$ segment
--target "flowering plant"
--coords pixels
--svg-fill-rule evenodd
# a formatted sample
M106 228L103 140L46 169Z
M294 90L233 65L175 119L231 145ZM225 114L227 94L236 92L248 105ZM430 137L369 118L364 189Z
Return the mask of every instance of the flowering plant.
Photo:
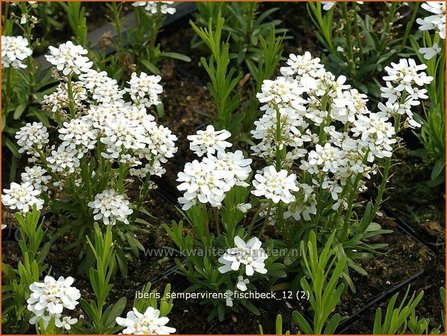
M160 74L159 64L163 59L170 58L180 60L186 62L192 61L188 56L175 52L162 50L158 42L159 34L162 30L163 23L167 16L173 16L176 12L176 7L173 2L165 1L150 2L140 1L133 3L135 25L131 27L127 27L123 22L125 18L123 16L124 8L124 3L113 2L106 4L110 12L109 18L115 27L117 38L104 34L100 42L100 46L104 49L104 53L95 53L96 64L109 73L116 74L118 78L125 80L135 71L146 71L152 74ZM157 105L158 112L162 114L162 105ZM105 53L109 49L113 49L114 53Z
M51 46L47 61L54 65L54 76L61 81L55 92L44 97L44 108L48 110L54 123L49 129L39 122L29 123L20 129L15 135L20 152L28 155L30 165L22 176L22 183L12 183L11 188L4 190L3 204L25 213L34 205L41 210L45 204L51 211L61 214L63 228L56 232L56 236L68 231L77 237L69 248L81 247L81 256L86 263L82 269L88 269L89 251L84 238L93 232L93 222L100 221L105 225L114 225L120 233L116 235L119 263L122 271L126 272L126 259L124 250L129 247L136 253L144 248L131 233L141 229L134 225L149 191L156 186L151 180L151 176L161 176L166 172L162 165L178 151L175 145L176 137L166 128L157 124L154 117L146 112L148 108L160 104L159 96L162 91L161 77L134 73L127 88L121 89L115 80L108 77L106 73L93 70L85 49L69 41L56 48ZM130 202L127 195L128 188L135 183L139 184L135 203ZM59 144L50 133L52 129L57 129Z
M186 220L192 228L194 235L185 235L183 222L165 225L166 230L186 260L185 264L179 262L180 272L190 280L192 289L219 295L218 299L209 297L202 301L215 306L208 317L223 320L225 313L225 307L229 307L234 311L239 311L241 305L256 314L261 313L248 299L239 297L236 292L255 291L260 286L268 288L279 278L284 277L283 265L277 262L279 256L267 253L273 249L271 242L264 243L254 235L255 216L246 230L243 227L245 214L251 209L252 205L246 202L249 195L247 180L251 173L250 165L252 160L244 158L243 151L225 152L232 144L226 141L231 135L227 130L216 131L210 124L205 130L199 130L196 135L189 136L190 148L197 156L202 157L201 161L195 160L186 164L184 171L178 174L179 190L185 193L178 200L186 214Z
M36 65L36 61L33 57L33 51L39 47L40 43L35 37L34 32L36 26L42 21L33 15L38 5L25 2L6 4L6 12L2 24L3 28L1 45L2 71L2 145L10 151L4 153L5 157L3 161L8 169L3 171L7 181L13 181L16 177L17 162L20 156L19 149L14 140L14 135L18 129L30 121L38 120L48 127L48 115L42 111L40 104L42 98L46 93L47 88L52 82L50 75L45 73ZM12 11L13 5L16 10Z
M353 86L363 93L367 94L374 99L380 99L380 76L385 66L398 58L399 54L403 52L411 35L411 30L416 21L416 17L420 4L416 3L394 2L385 2L381 4L380 16L376 17L361 14L366 10L362 10L363 2L359 1L353 2L308 2L307 6L310 17L317 30L316 36L321 44L329 51L327 69L336 75L344 75L348 77ZM367 77L374 80L365 81ZM398 30L403 26L402 33Z
M40 279L42 275L48 268L45 260L50 248L50 242L43 243L44 238L43 221L35 205L30 211L25 214L18 212L15 217L19 228L20 236L19 244L21 255L21 259L18 264L17 269L5 263L2 264L2 273L3 289L2 302L3 308L2 313L4 318L2 326L4 331L10 333L25 333L29 328L29 321L37 322L37 320L32 311L28 310L26 302L29 298L33 287L29 287Z
M369 110L367 97L348 85L344 76L336 77L325 69L318 59L307 52L303 55L290 55L285 67L281 67L281 76L273 80L265 80L258 96L263 114L251 132L256 143L251 146L252 153L265 162L266 166L255 173L251 187L247 181L251 176L251 159L245 159L241 151L231 152L225 151L233 145L226 140L232 135L225 130L216 131L211 125L189 137L191 150L202 159L187 163L183 172L178 174L178 189L184 193L179 200L195 235L185 236L182 223L166 227L172 239L182 251L190 251L198 247L211 249L225 246L226 252L219 259L210 257L199 259L188 254L186 264L180 264L181 272L187 276L194 287L232 292L235 280L225 276L218 279L218 274L239 270L236 288L246 288L255 282L245 276L265 277L271 284L275 282L275 274L271 274L269 266L280 271L277 275L283 276L280 263L269 264L271 256L243 257L255 248L259 253L262 243L255 237L246 242L243 237L251 238L254 225L259 216L265 217L259 235L260 239L269 225L273 225L282 242L268 244L268 248L281 246L288 248L290 253L283 260L289 266L297 262L298 256L292 254L293 248L313 230L324 242L335 231L334 243L345 251L346 265L341 270L351 289L356 290L349 274L349 267L363 274L367 272L354 261L383 246L368 242L370 237L388 232L372 221L380 206L388 177L392 154L397 142L396 135L402 127L418 127L413 118L412 108L427 96L421 86L430 82L431 78L424 71L425 67L405 58L387 68L386 84L382 89L385 103L379 103L378 112ZM363 215L356 215L357 200L369 179L380 171L379 162L384 164L383 178L379 186L377 199L366 206ZM256 209L249 224L243 222L244 214L255 205ZM218 305L217 312L222 319L223 311ZM226 301L227 306L233 307L233 301ZM216 270L216 261L223 264Z
M126 318L116 317L116 323L122 327L126 327L122 332L125 334L154 334L167 335L173 333L175 333L176 329L165 325L170 321L167 316L173 307L173 299L169 298L171 286L167 284L162 297L155 289L151 291L151 283L147 283L140 293L139 291L135 298L132 310L127 313Z
M418 151L418 155L425 158L430 157L429 163L432 168L431 179L428 185L435 186L442 184L445 179L445 103L445 75L444 71L445 67L445 31L446 9L445 3L441 2L426 2L420 6L431 15L417 19L417 23L420 25L418 33L422 35L420 39L418 35L410 37L410 42L418 57L421 63L425 64L427 68L427 72L433 79L430 83L425 85L430 102L430 107L427 109L423 108L423 118L416 114L415 117L418 123L421 124L421 132L417 134L424 147L422 151Z

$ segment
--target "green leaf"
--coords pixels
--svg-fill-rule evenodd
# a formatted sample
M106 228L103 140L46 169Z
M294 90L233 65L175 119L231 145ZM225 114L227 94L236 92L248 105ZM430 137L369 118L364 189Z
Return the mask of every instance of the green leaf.
M191 62L191 58L186 55L174 52L162 52L161 55L163 57L165 57L180 60L186 62Z
M124 297L122 297L113 305L107 317L106 324L109 328L113 327L114 326L116 322L115 323L116 318L120 316L124 310L126 306L128 300Z
M251 301L245 300L241 300L241 304L244 306L250 311L254 314L256 315L260 315L260 313L259 309L250 302Z
M294 321L298 326L299 329L305 334L314 334L313 329L312 329L307 321L299 312L295 311L292 313L292 317Z
M27 104L21 104L17 106L14 112L13 117L15 120L19 119L22 115L24 111L27 106Z
M434 165L431 174L431 178L432 180L436 180L441 174L444 175L443 172L445 168L446 162L445 163L445 158L441 158L437 160Z
M153 74L158 75L161 73L159 69L152 63L148 60L143 60L145 59L141 60L142 65L149 71Z

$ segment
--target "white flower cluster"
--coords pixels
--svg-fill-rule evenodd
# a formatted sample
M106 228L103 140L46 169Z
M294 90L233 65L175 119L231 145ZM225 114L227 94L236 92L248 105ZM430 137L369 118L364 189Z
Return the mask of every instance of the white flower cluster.
M336 5L337 1L333 0L335 1L322 1L321 3L323 6L323 10L328 11L334 7ZM356 1L357 4L363 4L363 1Z
M51 176L45 174L48 172L43 168L39 166L36 165L32 167L25 167L25 170L21 175L22 182L26 183L30 183L33 187L33 188L37 190L45 191L49 188L47 186L50 180L51 180Z
M25 153L29 155L35 156L39 157L39 152L42 151L49 141L49 134L47 129L42 123L38 122L34 122L32 123L28 123L24 126L16 133L15 137L17 141L17 145L19 146L19 153Z
M235 247L227 249L226 253L221 256L218 261L223 264L218 269L220 273L235 272L239 272L241 265L247 277L253 276L255 272L262 274L266 274L267 270L265 267L265 260L269 258L262 246L262 242L256 237L251 238L248 242L244 242L239 236L235 236L234 241ZM246 291L250 280L239 274L236 286L240 291ZM231 297L233 293L230 289L226 292L230 296L226 301L226 306L233 306L233 301Z
M254 154L263 158L271 165L276 164L278 152L284 153L282 165L283 171L279 172L272 166L266 167L262 173L255 176L253 195L266 197L276 202L282 201L289 204L285 217L310 219L310 215L316 212L315 191L322 188L329 192L334 202L334 210L347 203L341 196L344 186L359 174L367 178L375 171L374 162L376 158L390 157L395 133L387 115L382 112L374 113L367 108L367 97L348 85L344 76L336 77L325 69L318 58L314 58L307 52L303 55L290 55L286 66L280 69L282 75L274 80L265 80L257 97L265 114L255 123L255 128L251 133L257 143L251 147ZM298 181L293 173L289 175L285 169L290 170L295 163L299 163L299 168L305 172L306 179Z
M412 110L414 106L420 105L422 99L428 99L427 91L423 86L431 83L433 77L427 75L424 70L428 67L424 64L417 65L413 59L400 59L398 63L393 63L385 68L387 75L383 77L386 86L381 88L382 93L381 96L387 100L385 104L379 103L378 108L387 116L394 116L398 114L407 116L406 122L411 128L416 128L421 126L413 118L413 114Z
M208 126L205 131L198 131L196 135L188 136L191 141L190 148L199 156L207 154L201 161L196 160L186 163L183 172L178 173L178 190L184 191L183 196L179 198L179 203L182 204L182 209L187 210L198 202L203 203L208 203L213 207L220 207L227 192L235 186L249 186L245 181L249 176L251 172L251 159L245 159L241 150L233 152L225 152L225 148L232 146L227 141L223 141L231 135L227 130L215 131L213 126Z
M88 205L93 211L95 221L102 219L105 225L115 225L117 221L129 224L127 217L134 212L130 207L130 202L125 199L124 195L118 194L115 190L111 189L110 190L106 190L96 195L94 201L88 203Z
M21 68L25 68L28 66L22 62L27 58L32 55L32 51L29 47L29 43L27 39L21 36L3 36L2 34L1 49L2 67L5 68L9 68L9 67L17 69Z
M132 5L136 7L144 7L144 9L149 15L162 14L168 14L172 15L176 13L176 8L171 5L175 3L171 1L152 1L150 2L134 2Z
M13 210L17 210L23 213L28 213L35 205L37 210L42 209L44 201L38 197L42 191L35 189L31 182L24 182L20 184L12 182L9 189L3 189L4 194L2 196L2 203L6 206Z
M60 83L57 87L56 91L48 95L44 95L43 108L44 110L49 111L53 113L58 113L65 114L69 107L69 99L67 89L67 85L64 83ZM75 82L72 87L74 104L77 114L85 113L87 107L86 102L88 97L87 92L82 82Z
M172 333L175 333L176 329L165 325L169 322L169 317L160 317L160 311L152 307L148 307L144 313L141 313L134 307L132 311L128 312L126 318L122 318L120 317L116 318L117 324L121 326L126 327L122 332L123 334L146 335L168 335Z
M67 330L71 329L71 325L77 323L78 319L67 316L62 316L64 309L73 310L75 309L81 296L79 290L72 286L74 279L70 277L65 278L61 276L57 280L50 276L45 276L44 281L42 282L35 282L29 287L32 292L27 302L28 304L27 309L36 315L30 319L29 323L34 324L43 319L45 327L47 326L51 318L55 319L56 327L63 328Z
M251 238L246 244L239 236L235 236L234 241L236 247L228 249L225 254L220 257L218 261L224 265L219 267L219 272L224 273L231 271L238 271L242 264L245 268L245 274L248 276L252 276L256 272L262 274L266 274L267 270L264 263L268 256L262 247L262 242L256 237Z
M142 105L148 107L160 104L159 95L163 92L163 88L159 83L161 79L161 76L150 76L143 72L139 77L136 73L132 73L131 78L129 82L130 87L128 90L131 98L135 105Z
M61 72L66 76L70 74L74 73L78 75L86 72L92 67L93 63L90 59L84 55L88 55L88 51L81 46L73 44L74 43L70 41L66 41L68 42L62 44L57 48L49 46L50 54L45 56L48 62L55 66L57 70Z
M57 175L58 179L52 184L63 189L65 182L72 180L79 186L81 174L81 160L98 152L104 158L114 163L124 165L131 175L143 179L150 175L162 176L166 171L163 166L177 151L175 144L177 137L167 128L157 124L154 117L147 112L147 108L160 102L159 96L163 87L157 83L162 79L158 76L149 76L142 72L139 77L133 73L129 89L120 89L116 81L108 77L106 73L91 69L92 62L86 57L87 50L68 41L57 48L50 47L51 54L46 57L66 77L76 74L78 79L71 78L76 114L74 118L69 114L68 83L61 83L54 93L45 97L45 106L56 114L60 143L48 146L49 136L47 128L41 123L36 122L27 124L15 134L20 153L30 154L29 162L42 161L49 173ZM29 168L23 176L23 184L12 184L10 189L5 189L3 203L11 208L26 212L35 204L40 210L44 202L37 198L40 192L47 189L46 185L49 180L44 169L36 166ZM95 220L102 219L105 224L113 224L117 221L128 223L127 216L132 213L125 195L119 195L113 190L106 190L96 196L89 204L93 211ZM126 102L125 98L128 94L134 102Z
M420 7L433 14L424 18L419 18L415 21L420 25L419 29L422 31L434 30L443 39L445 39L446 29L446 3L444 2L427 1L420 6Z
M295 196L290 192L295 192L299 190L297 184L295 174L288 174L287 170L277 171L274 166L268 166L263 169L262 174L256 174L252 185L256 188L251 192L256 196L261 197L263 196L271 200L275 203L279 203L281 201L287 204L292 202L295 200Z
M47 171L41 167L36 165L31 167L25 167L25 171L21 175L21 183L12 182L9 189L3 189L2 202L3 204L13 210L19 211L25 214L32 210L33 206L35 206L37 210L42 210L45 201L39 197L42 192L46 192L48 188L47 186L52 176L46 175Z
M206 129L197 131L197 135L190 135L186 138L191 141L190 145L190 149L199 157L203 156L203 155L208 153L213 155L217 152L224 151L227 147L231 147L233 145L225 140L231 137L231 133L226 130L215 131L214 127L212 125L208 125Z

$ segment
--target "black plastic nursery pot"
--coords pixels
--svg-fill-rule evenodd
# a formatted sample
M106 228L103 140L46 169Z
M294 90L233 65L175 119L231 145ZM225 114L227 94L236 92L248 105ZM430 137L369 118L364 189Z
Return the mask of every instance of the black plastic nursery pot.
M431 265L436 263L436 268L440 267L445 245L438 246L431 242L423 239L398 215L386 209L385 213L387 217L384 224L395 231L388 237L379 237L389 243L390 248L385 255L378 256L373 263L362 264L371 274L369 278L353 274L353 279L358 288L356 293L347 292L348 298L340 305L338 312L349 317L337 328L337 334L367 332L367 324L372 330L370 319L376 308L382 305L395 293L405 291L408 285L423 281L411 289L430 288L438 285L439 279L430 283L424 283L432 270ZM208 309L197 302L189 302L177 300L169 317L172 325L177 326L177 333L239 333L252 334L258 332L257 325L262 324L266 333L273 332L276 315L281 312L284 320L285 329L296 330L290 316L293 310L305 311L307 303L290 300L279 300L270 302L260 301L254 303L262 312L260 317L253 316L246 312L230 315L223 323L215 321L207 322ZM203 127L203 117L193 116L214 108L209 94L205 88L206 83L203 70L197 65L199 57L194 54L192 64L186 64L169 61L164 64L162 70L166 75L165 103L166 116L162 121L163 125L170 118L168 127L174 126L178 131L178 137L186 138L186 131ZM128 296L128 309L136 292L149 280L155 288L162 291L165 284L171 283L173 291L183 291L188 285L187 280L175 272L179 269L172 257L143 255L138 263L121 282L116 285L111 297ZM164 214L171 209L178 208L177 199L179 195L175 185L175 176L168 175L173 171L178 171L191 157L188 153L186 142L179 145L180 150L173 162L167 164L167 175L155 180L159 188L151 194L152 208ZM187 18L195 9L194 3L176 3L177 13L165 20L165 29L161 36L162 43L168 45L173 41L174 45L184 44L186 40L174 41L188 36ZM173 247L163 240L155 242L159 230L145 239L145 247L152 249L160 249ZM93 42L98 41L103 34L109 31L115 32L113 26L108 24L90 33L88 39ZM182 89L185 97L171 97L170 88ZM147 273L143 272L137 277L132 276L145 268L149 263L156 266ZM397 264L407 259L406 270L400 274ZM296 31L290 30L296 41L300 41L305 38ZM180 213L166 215L166 220L183 218ZM133 23L133 15L129 14L124 20L128 26ZM58 269L59 259L55 259L55 271L63 274L64 269ZM80 278L81 285L88 289L88 284ZM174 79L176 83L170 83L168 79ZM393 253L401 257L392 258ZM399 246L399 241L406 242ZM176 105L179 112L175 113ZM369 281L372 285L366 286Z

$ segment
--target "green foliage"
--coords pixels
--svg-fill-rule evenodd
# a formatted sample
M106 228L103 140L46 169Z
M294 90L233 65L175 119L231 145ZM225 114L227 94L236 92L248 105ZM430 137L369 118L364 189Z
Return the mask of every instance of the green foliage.
M193 39L193 47L205 43L212 53L207 63L202 57L202 62L211 80L209 87L217 106L218 112L215 126L229 130L237 140L248 141L246 134L252 127L253 123L259 116L259 104L255 94L259 92L263 81L269 78L274 74L281 59L287 30L279 28L281 20L268 20L277 8L268 9L259 15L257 2L244 3L227 3L205 2L197 4L196 23L191 23L197 34ZM248 91L243 100L240 95L244 90ZM196 41L197 37L201 39L200 43ZM242 76L243 72L248 74Z
M170 296L171 290L171 285L167 284L162 295L155 289L151 290L151 284L149 281L138 294L140 295L135 297L133 307L137 309L139 312L144 313L148 307L152 307L160 311L160 318L169 314L173 307L173 300Z
M215 19L215 25L212 17L209 19L207 28L198 27L191 21L190 23L194 30L205 43L211 52L211 56L208 61L202 56L201 61L210 78L211 82L208 86L216 104L217 110L217 118L215 124L216 127L229 130L232 134L237 133L238 126L244 115L235 113L239 107L240 101L240 93L232 94L241 79L241 75L237 73L236 69L230 66L229 51L229 42L222 42L222 31L225 20L219 13Z
M153 74L160 74L159 64L163 59L170 58L190 63L191 59L187 56L176 52L166 51L162 51L159 43L157 42L158 36L161 31L165 15L160 13L152 14L148 14L143 7L134 7L135 24L131 27L124 27L123 22L123 3L112 2L107 4L110 11L108 17L115 27L117 36L105 46L113 51L112 53L104 51L95 53L95 64L103 70L107 71L111 76L123 82L129 78L131 73L143 71Z
M406 4L396 2L384 4L386 8L380 18L374 18L368 15L362 16L360 12L361 7L355 3L340 2L328 11L323 11L321 2L307 2L308 13L317 30L316 37L329 53L327 64L327 69L336 75L346 75L354 87L376 99L380 97L380 77L384 67L397 58L404 48L407 42L417 14L419 3L408 4L412 9L410 18L406 21L405 32L401 37L397 34L398 22L400 18L399 10ZM365 82L365 78L370 79Z
M446 126L445 117L445 45L440 39L438 34L431 36L429 32L423 32L421 42L413 36L409 38L413 49L416 53L421 63L426 64L428 75L433 77L432 82L426 86L430 102L430 105L428 109L423 106L424 115L415 114L415 120L421 124L421 132L416 134L424 148L414 152L415 155L425 158L432 167L431 175L431 179L428 184L433 187L440 185L445 182L445 130ZM421 47L431 47L435 44L439 44L442 50L428 61L418 52Z
M218 261L219 257L230 248L234 248L234 237L238 236L246 241L252 237L252 225L249 225L248 231L244 230L241 222L244 216L237 208L238 204L245 202L248 192L241 192L243 188L237 187L226 195L223 205L220 209L212 208L208 209L204 204L197 204L186 211L185 219L190 226L184 226L183 221L173 222L169 225L165 224L164 227L182 256L186 258L186 263L181 263L178 259L179 273L185 276L191 285L187 288L186 292L204 292L220 294L219 298L208 298L201 300L201 304L212 306L208 318L209 320L217 318L222 322L229 311L238 312L242 309L246 309L255 315L259 315L260 311L250 300L243 298L235 298L232 307L227 307L226 298L221 295L229 291L239 291L236 287L238 276L244 276L244 270L220 273L218 269L222 264ZM279 262L279 256L270 254L265 263L265 267L268 271L266 275L255 273L249 277L248 291L264 288L269 291L271 287L279 278L286 277L283 264ZM263 244L263 248L267 251L272 251L275 243L271 240Z
M60 5L65 9L68 20L68 22L74 34L76 44L83 46L85 49L87 46L87 27L85 11L85 7L81 6L81 2L74 2L70 1L65 3L61 1Z
M106 305L109 294L112 287L111 280L116 268L114 241L112 233L112 227L108 226L104 235L98 225L95 223L94 231L95 229L94 243L87 236L86 238L95 258L96 266L89 269L89 279L95 296L95 300L89 300L81 299L80 303L83 310L87 314L87 319L74 327L74 330L79 333L112 334L117 332L122 328L116 325L116 317L120 316L126 305L127 301L125 297L120 298L116 303L112 304Z
M30 327L28 321L34 315L27 309L26 301L30 295L30 291L29 286L40 279L42 274L47 268L45 261L46 256L49 250L50 244L48 243L41 247L43 241L44 235L40 218L40 212L34 207L32 211L24 215L17 213L16 218L18 222L20 231L20 236L19 245L22 257L16 270L12 266L2 263L2 270L3 281L2 292L2 323L3 331L7 333L24 333L28 331Z
M399 293L396 293L390 300L387 306L384 318L382 318L382 309L379 307L376 311L373 330L373 334L377 334L381 335L388 334L394 335L395 334L405 334L409 325L410 320L411 322L411 329L419 332L428 328L428 321L425 319L419 321L415 315L416 307L423 297L424 293L422 290L416 297L416 292L410 297L408 297L409 291L409 287L398 307L396 303Z
M338 258L337 253L337 249L332 246L334 241L335 234L330 236L323 250L318 251L316 234L312 231L307 242L302 241L301 248L302 261L306 271L306 275L301 280L301 289L309 294L309 302L313 312L313 319L311 324L306 320L302 314L297 311L293 312L292 316L300 331L307 334L333 334L340 322L343 318L338 314L332 314L334 310L339 303L345 287L343 283L339 283L346 265L346 257Z
M259 2L202 2L197 4L196 24L202 26L207 26L211 17L216 25L218 17L223 17L225 21L222 30L222 40L228 41L230 46L230 51L229 56L231 60L235 60L238 68L242 70L242 64L249 70L251 75L255 78L255 72L260 59L264 57L262 43L263 40L267 40L273 32L273 38L278 38L286 33L287 29L280 29L281 20L271 20L271 15L279 9L275 8L268 9L259 14ZM193 38L193 45L197 46L198 44Z

